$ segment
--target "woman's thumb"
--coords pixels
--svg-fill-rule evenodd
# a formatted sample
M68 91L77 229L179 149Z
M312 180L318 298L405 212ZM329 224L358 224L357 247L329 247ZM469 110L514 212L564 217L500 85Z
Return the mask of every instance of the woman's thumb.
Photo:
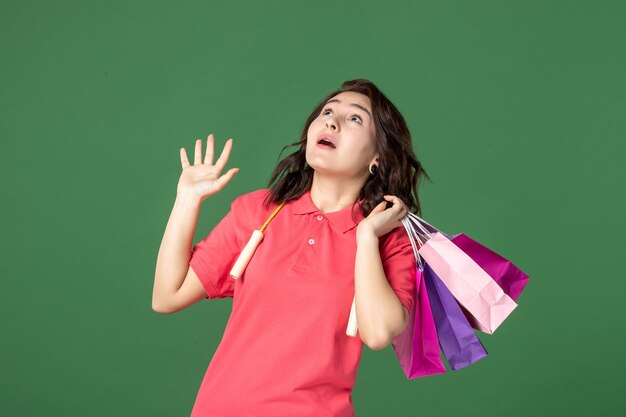
M233 168L229 170L215 181L218 186L220 187L224 187L234 176L238 171L239 173L239 168Z
M380 203L371 211L375 213L376 213L384 211L384 210L386 206L386 201L384 201Z

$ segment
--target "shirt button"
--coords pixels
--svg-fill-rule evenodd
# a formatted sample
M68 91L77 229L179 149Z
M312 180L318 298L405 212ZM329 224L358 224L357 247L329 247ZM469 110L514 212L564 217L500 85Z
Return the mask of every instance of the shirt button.
M309 239L308 242L311 246L312 245L314 244L314 239Z
M322 215L318 215L317 218L318 220L322 220L323 218L323 216Z

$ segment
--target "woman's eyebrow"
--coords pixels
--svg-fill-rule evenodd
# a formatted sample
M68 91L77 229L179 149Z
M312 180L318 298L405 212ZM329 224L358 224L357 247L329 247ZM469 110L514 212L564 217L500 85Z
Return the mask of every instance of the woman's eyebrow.
M350 106L353 106L358 108L362 110L367 113L371 120L372 117L370 112L364 107L360 105L355 103L351 103ZM328 101L327 100L326 104L333 102L341 103L341 101L337 99L332 99Z

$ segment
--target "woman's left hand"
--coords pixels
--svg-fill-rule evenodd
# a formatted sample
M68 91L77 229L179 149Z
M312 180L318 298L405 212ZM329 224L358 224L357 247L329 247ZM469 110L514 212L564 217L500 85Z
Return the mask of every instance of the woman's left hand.
M407 214L408 209L401 199L392 195L384 195L385 201L383 201L373 209L367 217L361 221L357 227L357 237L361 232L372 233L377 237L383 236L397 227L402 225L401 219ZM389 201L393 203L392 207L385 209L387 201Z

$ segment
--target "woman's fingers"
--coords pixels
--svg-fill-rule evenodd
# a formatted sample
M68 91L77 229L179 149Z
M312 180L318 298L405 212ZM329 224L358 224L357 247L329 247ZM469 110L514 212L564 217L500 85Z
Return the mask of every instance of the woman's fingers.
M377 214L383 211L384 211L386 203L387 202L383 201L373 208L368 217L372 217Z
M220 177L215 181L217 188L221 190L233 177L240 170L237 168L233 168Z
M195 165L199 165L203 162L201 162L202 156L202 141L201 139L197 139L195 143L194 166Z
M213 134L209 134L207 138L206 154L205 157L204 164L212 165L213 164L214 152L214 138Z
M408 210L402 200L400 199L396 196L389 195L385 195L384 198L393 202L393 207L392 205L391 209L396 211L397 213L397 218L400 219L405 215Z
M180 150L180 156L182 168L183 170L190 165L187 157L186 152L184 147L181 147Z
M231 137L225 144L221 154L214 166L220 171L223 169L227 162L231 152L233 139ZM213 165L214 153L214 134L209 134L207 138L206 153L204 160L204 164L209 165ZM194 165L202 164L202 139L197 139L195 143ZM190 165L185 149L183 146L180 150L180 156L182 168L184 169Z
M221 172L228 160L232 146L232 138L227 140L225 144L221 154L215 165L218 169L218 172Z

